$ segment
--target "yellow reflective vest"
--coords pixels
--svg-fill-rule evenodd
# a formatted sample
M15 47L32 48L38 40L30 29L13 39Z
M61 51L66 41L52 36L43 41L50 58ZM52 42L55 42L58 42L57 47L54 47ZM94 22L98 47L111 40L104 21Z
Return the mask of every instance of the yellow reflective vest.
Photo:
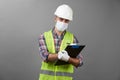
M73 65L72 64L62 65L57 66L53 65L56 63L54 62L46 62L42 61L42 66L41 67L39 80L72 80L72 76L74 71ZM47 48L49 52L49 53L53 53L54 55L55 51L55 48L54 41L52 33L52 30L49 31L44 33L45 40ZM66 32L60 46L60 50L64 50L68 44L66 43L73 43L74 36L73 35L73 34L67 31Z

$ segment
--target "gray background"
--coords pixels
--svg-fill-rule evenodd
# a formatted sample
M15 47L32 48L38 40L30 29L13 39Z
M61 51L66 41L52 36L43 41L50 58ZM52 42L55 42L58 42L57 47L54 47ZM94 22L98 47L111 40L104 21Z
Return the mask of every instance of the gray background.
M81 44L86 44L86 46L82 53L84 57L84 65L80 68L76 69L75 75L74 76L75 80L120 80L120 64L119 60L120 54L120 36L119 38L120 31L120 0L0 0L0 80L38 80L39 74L39 69L41 64L40 62L41 60L39 55L38 46L38 39L39 35L45 31L47 31L53 27L55 23L54 22L54 12L57 7L62 4L65 3L71 6L74 12L74 18L73 22L70 23L69 28L68 30L75 34L76 38L77 37Z

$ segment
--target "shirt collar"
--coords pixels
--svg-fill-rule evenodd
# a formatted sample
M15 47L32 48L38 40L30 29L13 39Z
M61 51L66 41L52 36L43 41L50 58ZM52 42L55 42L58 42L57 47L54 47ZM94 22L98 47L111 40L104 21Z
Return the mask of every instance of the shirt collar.
M56 32L55 31L55 26L52 30L53 35L54 35L58 36ZM66 29L61 35L62 38L65 34L66 32Z

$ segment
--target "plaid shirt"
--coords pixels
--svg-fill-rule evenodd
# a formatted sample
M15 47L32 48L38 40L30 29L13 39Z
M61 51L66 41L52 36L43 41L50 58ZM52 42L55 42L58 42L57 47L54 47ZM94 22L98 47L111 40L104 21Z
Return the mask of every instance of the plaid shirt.
M49 52L48 51L47 47L46 46L44 34L41 34L39 38L39 52L42 59L43 60L45 60L43 61L47 60ZM61 36L58 36L54 29L53 28L52 32L54 40L56 53L58 53L60 48L61 42L66 32L66 31L63 32ZM80 59L80 67L83 63L83 56L81 54L76 57L79 59ZM78 43L78 41L76 37L74 35L74 39L73 43Z

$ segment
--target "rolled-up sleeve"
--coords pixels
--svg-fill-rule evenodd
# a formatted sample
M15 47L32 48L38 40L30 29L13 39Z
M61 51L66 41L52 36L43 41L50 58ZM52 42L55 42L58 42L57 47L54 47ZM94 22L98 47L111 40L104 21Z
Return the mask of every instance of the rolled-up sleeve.
M43 61L47 61L48 56L49 54L47 49L46 46L44 35L43 34L41 35L40 36L38 40L39 42L39 53Z
M81 53L76 57L80 60L80 63L78 67L81 67L83 64L83 57ZM79 42L75 36L74 37L74 42L72 43L79 43Z

